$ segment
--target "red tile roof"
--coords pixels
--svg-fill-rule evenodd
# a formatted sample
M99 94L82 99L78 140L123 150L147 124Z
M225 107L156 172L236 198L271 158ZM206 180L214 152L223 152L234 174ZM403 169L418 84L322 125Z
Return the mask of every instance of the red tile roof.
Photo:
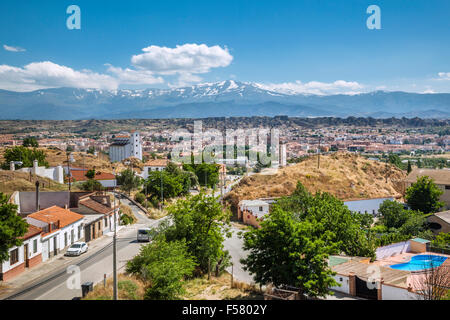
M25 240L33 237L42 233L43 231L43 230L33 225L28 224L28 228L27 232L23 235L25 236L20 237L20 239Z
M59 227L62 228L84 218L84 216L80 214L70 211L71 210L61 208L57 206L53 206L46 209L28 215L28 217L48 223L55 223L59 221Z
M75 180L75 182L80 181L87 181L88 179L86 176L87 170L71 170L71 178ZM93 179L98 180L115 180L115 175L111 173L96 171L95 178Z
M112 212L113 212L113 208L111 208L100 203L90 198L86 198L82 200L81 199L80 204L85 206L92 210L106 215Z
M169 160L165 159L153 159L155 160L150 160L145 163L144 166L157 167L164 167L168 165Z

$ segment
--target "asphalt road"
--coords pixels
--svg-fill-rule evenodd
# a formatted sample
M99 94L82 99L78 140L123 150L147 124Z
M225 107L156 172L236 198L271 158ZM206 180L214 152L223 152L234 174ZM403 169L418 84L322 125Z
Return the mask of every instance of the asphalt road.
M7 299L28 300L70 300L74 298L81 297L81 288L75 284L78 282L75 273L68 273L66 266L34 282ZM79 257L74 257L72 266L79 266L79 283L91 281L95 283L102 281L105 273L109 277L113 273L112 262L112 236L104 247L92 253L88 252ZM137 219L137 223L131 226L126 227L118 232L117 244L118 270L123 269L127 261L137 254L140 247L144 244L136 242L136 233L137 229L143 226L150 227L155 227L164 219L154 220L147 218L138 207L126 199L121 199L122 202L130 206Z

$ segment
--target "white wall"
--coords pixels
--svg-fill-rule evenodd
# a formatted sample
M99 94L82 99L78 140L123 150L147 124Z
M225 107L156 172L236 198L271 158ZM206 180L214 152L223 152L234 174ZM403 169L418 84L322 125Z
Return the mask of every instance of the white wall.
M409 252L410 248L410 242L408 241L404 241L406 242L401 242L392 244L387 246L377 248L376 253L376 258L379 259L383 259L391 256L396 255L407 252Z
M345 294L350 294L349 287L349 277L346 276L336 275L332 277L342 286L334 286L329 288L331 289L340 292L347 293Z
M420 295L417 294L413 292L409 292L407 289L391 286L384 284L382 284L382 300L420 300Z
M14 250L18 248L18 262L12 265L10 265L10 259L7 260L2 263L2 272L6 272L16 267L25 262L25 250L24 248L27 243L28 245L28 250L29 254L28 259L30 259L38 255L42 252L42 246L40 240L40 234L35 236L28 239L24 240L23 244L19 247L13 246L9 251L9 253ZM35 239L37 243L37 249L35 253L34 251L34 243Z
M241 205L241 211L246 210L250 211L255 217L259 218L264 216L268 214L269 212L269 204L265 204L263 205ZM260 211L260 207L262 207L262 211Z

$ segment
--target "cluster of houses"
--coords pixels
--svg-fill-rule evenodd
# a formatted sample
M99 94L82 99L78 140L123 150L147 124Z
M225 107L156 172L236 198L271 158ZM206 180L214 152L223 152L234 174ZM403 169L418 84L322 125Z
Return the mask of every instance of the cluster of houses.
M424 299L424 293L427 281L427 269L419 271L392 268L392 266L408 263L414 257L418 255L424 257L437 256L444 261L441 268L450 268L450 252L443 253L439 250L434 250L430 245L430 241L424 239L416 238L407 241L396 243L383 247L376 248L376 260L372 262L366 257L330 256L328 263L330 267L336 274L334 278L339 285L330 289L352 296L366 299L385 300L417 300ZM409 174L405 182L407 188L416 181L418 177L426 175L432 178L439 188L444 192L439 199L446 204L444 210L427 216L427 221L434 234L450 232L450 191L450 170L415 169ZM276 199L272 198L251 200L241 200L238 205L237 217L245 224L259 228L261 223L270 213L271 208ZM351 211L362 213L371 213L375 218L379 215L378 211L381 204L386 200L395 200L392 197L343 202ZM450 286L450 279L447 279L447 286Z
M119 220L118 205L114 208L109 195L86 192L40 192L38 182L35 192L14 192L9 201L18 206L18 214L25 219L28 225L28 230L22 238L23 242L21 246L9 248L9 260L0 263L0 280L6 281L11 279L24 271L28 268L32 268L42 262L64 253L67 248L74 243L80 241L88 242L112 231ZM116 219L113 217L116 210Z

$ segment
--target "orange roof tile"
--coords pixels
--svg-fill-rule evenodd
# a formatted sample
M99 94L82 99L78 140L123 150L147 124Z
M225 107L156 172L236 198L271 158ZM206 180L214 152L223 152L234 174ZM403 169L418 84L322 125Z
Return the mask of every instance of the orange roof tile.
M87 181L88 179L86 176L87 170L71 170L71 178L76 180L74 181ZM95 178L93 179L98 180L115 180L115 175L111 173L96 171Z
M48 223L55 223L59 221L60 228L62 228L84 218L84 216L80 214L70 211L71 210L61 208L57 206L53 206L46 209L28 215L28 217Z
M164 166L164 167L168 165L169 160L165 159L153 159L155 160L150 160L145 163L144 166L162 167Z
M43 230L33 225L29 224L28 226L28 230L27 231L24 235L25 236L20 237L20 239L25 240L42 233L43 231Z
M103 214L108 214L112 212L113 212L113 208L111 208L100 203L90 198L86 198L82 200L79 203L87 207L92 210L96 211Z

